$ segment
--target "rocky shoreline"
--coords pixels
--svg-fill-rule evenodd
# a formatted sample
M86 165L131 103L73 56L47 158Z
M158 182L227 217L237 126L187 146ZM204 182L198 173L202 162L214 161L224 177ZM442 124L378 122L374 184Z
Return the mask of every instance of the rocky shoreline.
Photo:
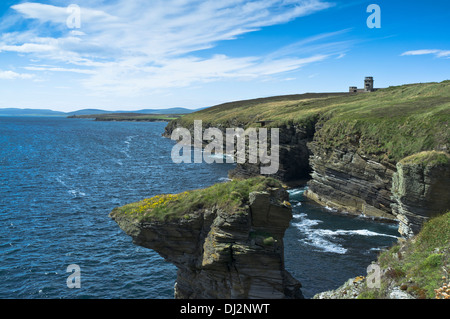
M283 110L294 107L299 116L298 120L286 120L287 113L280 114L284 119L274 124L279 130L279 168L271 177L288 186L298 180L308 180L305 195L319 204L340 212L366 216L376 219L398 221L399 233L406 239L417 235L425 223L433 217L446 213L450 208L450 161L448 136L429 125L440 125L439 129L447 130L446 115L437 108L433 118L427 113L418 118L413 111L420 106L426 107L429 101L421 98L421 94L437 94L428 90L439 90L443 103L448 100L448 81L437 84L406 86L381 90L371 95L312 99L283 102L286 109L269 99L263 108ZM175 223L137 223L113 212L111 216L133 239L136 243L155 250L179 267L176 294L180 298L300 298L299 285L283 268L282 239L290 220L286 215L268 213L288 209L287 205L282 209L278 203L283 199L287 201L285 193L280 197L267 190L265 194L251 193L252 200L243 216L233 215L230 211L213 208L197 211L194 218L180 219ZM240 117L235 114L248 103L249 110L264 101L244 101L215 107L169 122L163 135L169 138L178 127L189 130L192 139L195 135L194 121L207 119L201 129L216 128L225 135L227 127L254 129L266 124L255 111L260 112L259 106L250 113L244 108ZM245 162L229 172L230 180L247 180L260 176L262 164ZM357 297L360 278L351 280L337 291L320 294L317 298ZM394 285L389 295L408 298ZM255 222L260 214L266 218L257 230ZM391 112L394 122L386 118L386 111ZM284 225L276 231L272 228L280 223ZM217 113L223 117L222 121L216 121ZM410 109L409 117L404 117L405 111ZM391 107L395 101L399 108ZM354 118L348 119L350 114L356 114Z
M323 206L329 207L340 212L400 222L399 230L400 234L406 237L416 234L426 220L443 212L450 207L450 198L445 195L445 190L450 188L450 155L445 152L430 151L426 152L443 160L436 162L430 161L422 163L415 163L404 165L399 162L381 161L374 156L360 153L354 143L349 143L342 147L333 148L326 145L318 138L316 132L320 131L321 125L316 121L314 131L304 126L280 126L280 144L279 171L273 176L286 184L291 184L296 180L307 180L308 189L304 195ZM248 178L260 175L261 164L244 163L238 165L228 173L230 178ZM170 138L175 126L168 125L163 135ZM427 192L422 195L418 192Z
M286 184L292 184L297 179L308 180L305 196L323 206L327 206L338 212L347 213L398 223L398 231L405 238L411 238L419 233L422 227L430 218L445 213L450 207L448 192L450 188L450 155L444 151L427 151L411 156L420 159L415 161L402 160L398 162L380 161L377 157L361 153L352 142L343 147L330 148L320 141L315 133L322 128L316 123L315 130L311 131L305 127L285 126L280 128L280 170L274 177ZM335 290L317 294L313 299L355 299L359 297L366 280L361 276L349 280L341 287ZM229 178L250 178L259 175L260 164L238 164L235 169L229 172ZM385 297L392 299L413 299L416 298L397 285L391 284L386 288ZM169 138L173 128L169 124L164 135Z

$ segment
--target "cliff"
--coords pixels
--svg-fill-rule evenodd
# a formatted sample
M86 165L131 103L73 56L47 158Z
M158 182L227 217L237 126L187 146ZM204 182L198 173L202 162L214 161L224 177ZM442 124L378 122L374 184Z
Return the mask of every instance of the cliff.
M431 151L415 154L404 159L397 163L397 170L393 177L392 198L394 202L392 205L393 212L399 221L399 232L405 237L411 237L419 232L425 222L431 218L445 213L450 207L450 198L449 194L450 186L450 158L449 154L442 152Z
M369 94L308 94L228 103L190 114L169 123L164 136L169 137L176 127L192 128L193 120L202 120L204 128L216 127L223 131L228 127L259 128L261 121L266 121L266 128L280 128L280 148L279 171L271 176L289 184L300 179L309 179L306 195L314 201L339 211L385 219L402 220L399 231L406 236L417 233L422 223L435 213L449 208L449 202L441 199L449 197L440 193L447 187L444 176L448 176L450 169L448 164L433 168L429 167L416 171L400 161L425 151L435 151L448 155L450 136L448 125L450 118L450 80L439 83L413 84L378 90ZM260 174L260 163L254 164L248 162L237 166L229 175L233 178L246 178ZM429 195L419 196L418 189L426 190ZM415 184L416 191L403 186Z
M291 207L288 201L288 194L278 181L268 178L254 178L243 181L236 181L215 185L209 188L175 195L161 195L115 209L110 215L127 234L132 237L134 243L154 250L178 268L175 290L175 297L184 299L221 298L301 298L300 284L284 269L284 254L283 237L292 217Z

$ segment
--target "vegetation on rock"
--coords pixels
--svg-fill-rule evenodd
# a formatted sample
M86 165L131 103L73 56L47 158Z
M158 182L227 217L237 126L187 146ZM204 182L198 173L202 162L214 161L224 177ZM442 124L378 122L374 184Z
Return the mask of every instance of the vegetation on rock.
M245 206L249 199L249 194L252 192L265 190L269 187L282 187L281 183L273 178L256 177L244 180L235 180L223 183L219 183L207 188L184 192L179 194L168 194L158 195L141 201L136 203L132 203L115 209L113 214L121 214L136 218L141 221L148 219L151 220L168 220L180 218L184 218L188 219L190 214L202 209L215 208L226 208L228 211L236 213L245 210Z
M444 152L430 151L422 151L424 152L417 153L407 157L401 160L400 163L405 164L411 164L428 166L445 165L450 164L450 155Z
M425 223L421 231L417 236L402 243L396 245L381 254L378 259L378 263L382 270L381 285L381 289L365 288L359 296L359 298L388 298L387 293L389 287L396 286L417 298L430 299L436 298L441 299L447 297L447 284L450 278L448 272L450 269L450 211L446 214L436 217Z

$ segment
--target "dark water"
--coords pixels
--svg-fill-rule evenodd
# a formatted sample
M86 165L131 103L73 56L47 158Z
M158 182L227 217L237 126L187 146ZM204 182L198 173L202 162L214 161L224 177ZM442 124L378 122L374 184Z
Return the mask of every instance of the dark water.
M130 239L108 216L112 208L162 193L177 193L185 190L205 187L226 180L227 172L232 166L224 164L174 164L169 156L174 142L161 136L166 123L104 122L58 118L0 118L0 298L127 298L172 298L177 269L150 250L133 245ZM374 259L379 248L390 245L397 234L394 226L334 215L315 205L304 202L295 208L294 219L286 234L286 267L302 282L304 295L311 298L314 293L337 287L349 278L361 274L370 261ZM77 264L81 270L81 289L69 289L66 282L69 275L67 266ZM303 199L301 189L290 191L294 205Z
M306 298L311 298L317 293L337 288L349 279L361 275L365 276L370 263L375 260L382 249L390 247L398 238L397 224L376 222L370 219L362 217L338 214L326 208L320 207L303 196L304 188L290 190L290 199L293 206L293 219L290 226L285 235L285 262L287 270L302 283L302 292Z

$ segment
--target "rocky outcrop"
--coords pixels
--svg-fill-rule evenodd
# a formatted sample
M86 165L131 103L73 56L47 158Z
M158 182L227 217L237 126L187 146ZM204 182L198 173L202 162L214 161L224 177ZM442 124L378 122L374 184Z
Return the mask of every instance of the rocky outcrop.
M391 213L391 183L392 177L395 171L395 167L385 163L382 164L368 157L364 157L360 155L355 151L350 149L343 150L337 149L326 149L319 146L314 142L309 145L313 154L310 159L310 164L313 171L311 175L312 179L308 183L309 188L305 193L306 196L323 205L341 211L375 217L393 219L394 217Z
M288 184L308 180L308 188L304 195L322 205L343 212L377 218L399 221L399 232L406 237L416 233L424 221L450 207L448 196L444 193L448 187L448 169L441 167L414 167L392 160L381 160L380 152L373 154L365 152L363 139L357 134L353 136L347 135L337 138L324 131L323 127L328 119L315 116L307 123L292 125L286 124L279 127L280 139L279 170L272 176ZM239 164L229 172L230 178L247 178L260 175L262 165L247 163ZM173 125L166 128L166 137L173 129ZM337 139L339 143L332 143L332 139ZM439 148L447 150L445 145Z
M304 180L309 179L309 175L311 171L309 163L309 158L311 154L307 144L313 139L314 131L310 125L285 125L280 127L279 128L279 164L278 171L273 176L286 183L294 183L300 180ZM237 164L235 169L231 170L229 173L229 178L246 178L261 175L261 164L255 164L245 163L243 164Z
M450 199L449 195L450 185L450 162L448 154L441 152L423 152L400 161L397 165L397 172L393 175L392 190L392 198L394 201L392 205L392 211L399 221L399 232L405 237L410 237L418 233L424 223L431 218L444 213L450 208Z
M310 173L309 158L311 154L307 144L312 141L314 134L316 118L311 121L302 125L283 125L276 128L279 129L279 145L278 168L277 173L270 175L284 182L289 183L295 182L300 180L303 181L309 178ZM245 152L246 163L237 163L235 169L230 170L229 175L230 178L249 178L257 176L261 176L261 167L269 164L262 164L257 158L257 163L249 163L249 147L247 142ZM178 123L175 121L170 123L165 129L163 136L171 138L172 134L178 127ZM226 148L226 133L227 125L218 125L215 127L222 132L224 139L223 151L225 152ZM191 144L194 145L195 130L194 125L190 125L185 128L189 131L191 138ZM229 123L231 128L240 128L244 129L246 125L242 123ZM210 128L209 123L203 123L201 134L203 136L206 129ZM209 143L202 139L202 146L204 147ZM244 134L248 137L248 127ZM259 127L252 127L251 129L259 130ZM270 128L268 128L268 134L270 137ZM236 154L229 154L233 156ZM269 143L269 149L271 144Z
M358 276L360 277L351 278L341 286L334 290L327 291L316 294L312 299L359 299L363 293L367 291L366 282L366 277L362 276ZM383 294L386 296L382 299L418 299L410 294L401 286L399 286L391 282L391 283L383 287ZM386 273L390 270L383 270L380 274L381 277L386 277ZM372 289L378 289L377 287Z
M132 237L134 243L154 250L178 268L175 290L175 298L190 299L217 298L224 299L233 298L301 298L300 283L291 276L284 268L284 252L283 237L292 217L291 208L288 202L288 194L284 188L269 188L265 191L251 192L244 211L234 212L227 209L214 207L200 209L194 213L170 220L138 220L116 210L109 214L127 234Z

